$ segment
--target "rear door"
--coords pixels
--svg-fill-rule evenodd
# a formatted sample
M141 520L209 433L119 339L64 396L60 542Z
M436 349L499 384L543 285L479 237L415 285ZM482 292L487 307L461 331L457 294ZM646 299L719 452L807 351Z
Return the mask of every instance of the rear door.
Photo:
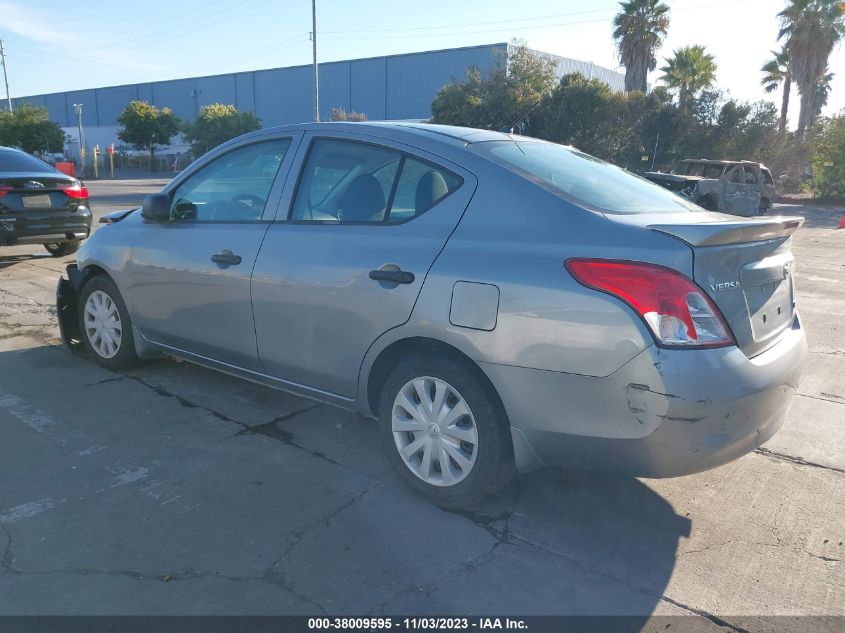
M751 167L738 164L727 170L721 182L723 194L720 209L736 215L749 216L756 215L759 207L760 199L760 190L755 173Z
M296 191L288 191L279 209L279 220L270 227L257 260L253 276L252 293L260 359L267 373L286 381L346 397L355 396L359 369L367 349L382 333L407 321L428 271L460 219L477 184L471 173L434 156L390 141L365 142L358 135L334 133L330 136L310 134Z

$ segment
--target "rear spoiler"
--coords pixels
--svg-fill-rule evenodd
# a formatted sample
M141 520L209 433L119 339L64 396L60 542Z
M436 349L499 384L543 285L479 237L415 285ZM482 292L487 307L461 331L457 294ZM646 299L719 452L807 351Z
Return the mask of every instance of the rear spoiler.
M789 236L804 223L804 218L797 216L774 216L772 217L749 218L735 221L727 221L705 222L690 224L658 224L648 225L649 229L676 237L692 246L711 246L769 240Z

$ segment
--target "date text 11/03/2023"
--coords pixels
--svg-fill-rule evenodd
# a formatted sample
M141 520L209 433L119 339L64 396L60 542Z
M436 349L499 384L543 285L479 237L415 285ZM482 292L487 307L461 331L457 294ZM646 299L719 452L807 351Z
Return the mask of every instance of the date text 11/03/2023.
M516 618L484 617L468 618L421 617L399 618L368 618L308 618L308 629L313 630L457 630L465 629L490 630L525 630L527 626L524 620Z

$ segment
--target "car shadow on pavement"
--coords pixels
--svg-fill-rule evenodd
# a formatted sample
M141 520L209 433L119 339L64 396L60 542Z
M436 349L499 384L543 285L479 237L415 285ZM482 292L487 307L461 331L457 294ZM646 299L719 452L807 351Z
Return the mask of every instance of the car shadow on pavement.
M26 262L31 262L34 260L51 260L55 258L45 251L43 254L39 253L20 254L12 255L0 255L0 269L12 266L17 263ZM42 247L31 247L36 248L44 248Z
M663 595L675 568L679 539L690 535L691 520L676 514L671 505L641 480L549 469L519 476L503 491L470 510L443 510L409 492L389 468L375 421L190 365L162 359L118 375L57 345L0 353L0 427L8 430L0 447L0 480L7 483L0 498L0 551L6 546L0 591L10 599L3 613L171 613L494 614L634 615L630 630L637 630L659 606L662 613L690 613ZM100 591L109 594L108 605L97 600Z

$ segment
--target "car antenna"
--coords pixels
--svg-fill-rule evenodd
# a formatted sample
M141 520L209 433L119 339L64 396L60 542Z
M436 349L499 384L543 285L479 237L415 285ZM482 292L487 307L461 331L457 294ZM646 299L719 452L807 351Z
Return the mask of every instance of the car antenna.
M523 113L512 125L502 128L500 132L508 134L513 134L516 127L521 121L537 107L539 106L543 99L539 99L534 105Z

